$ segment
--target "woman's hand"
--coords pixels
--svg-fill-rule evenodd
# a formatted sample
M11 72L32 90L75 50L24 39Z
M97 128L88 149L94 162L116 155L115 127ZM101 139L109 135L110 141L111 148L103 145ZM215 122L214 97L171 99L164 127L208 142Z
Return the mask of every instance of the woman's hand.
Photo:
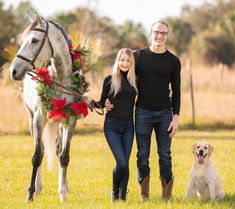
M111 104L108 98L105 100L105 104L106 112L107 112L111 111L113 107L113 104Z

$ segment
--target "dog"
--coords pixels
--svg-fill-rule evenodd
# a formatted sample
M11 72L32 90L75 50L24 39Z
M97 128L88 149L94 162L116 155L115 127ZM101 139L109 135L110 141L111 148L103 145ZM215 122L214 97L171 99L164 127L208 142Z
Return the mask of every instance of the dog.
M192 167L190 174L190 179L186 194L185 199L187 199L192 195L198 197L199 199L204 198L208 198L212 200L219 199L223 199L225 195L225 194L222 187L220 178L211 160L210 161L210 156L213 152L213 148L209 143L205 142L198 142L192 145L192 152L194 156L195 161Z

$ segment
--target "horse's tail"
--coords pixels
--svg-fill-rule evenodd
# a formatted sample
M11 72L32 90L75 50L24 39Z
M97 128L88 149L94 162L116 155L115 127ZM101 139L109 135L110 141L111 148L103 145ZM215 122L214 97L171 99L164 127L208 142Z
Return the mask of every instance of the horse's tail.
M43 134L43 138L44 150L46 155L47 161L48 170L52 170L53 169L54 159L56 155L56 143L57 131L57 127L55 123L50 123L48 121L44 129Z

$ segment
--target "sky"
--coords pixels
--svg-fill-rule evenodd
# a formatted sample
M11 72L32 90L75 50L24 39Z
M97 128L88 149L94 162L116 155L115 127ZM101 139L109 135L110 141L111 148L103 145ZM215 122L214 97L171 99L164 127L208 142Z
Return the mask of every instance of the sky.
M213 2L213 0L29 0L36 9L41 16L47 17L56 13L61 12L65 12L70 11L77 7L82 6L86 6L97 13L100 16L106 16L110 18L117 24L123 24L127 20L131 20L136 23L141 23L146 30L151 27L152 23L160 19L170 16L176 16L180 15L181 7L187 3L194 6L198 6L206 2ZM3 0L4 4L6 8L10 5L16 6L23 0Z

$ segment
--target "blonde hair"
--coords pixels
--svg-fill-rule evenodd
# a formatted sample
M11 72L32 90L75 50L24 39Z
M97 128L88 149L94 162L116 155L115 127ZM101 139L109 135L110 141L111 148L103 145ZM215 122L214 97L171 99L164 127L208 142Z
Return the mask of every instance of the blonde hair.
M122 54L126 54L129 56L130 60L130 66L127 75L127 79L132 87L134 87L134 88L138 94L136 83L135 66L135 62L133 52L131 49L127 48L123 48L118 51L113 67L111 83L111 86L109 94L112 94L113 92L113 97L115 97L120 90L121 88L121 76L119 66L119 62Z

